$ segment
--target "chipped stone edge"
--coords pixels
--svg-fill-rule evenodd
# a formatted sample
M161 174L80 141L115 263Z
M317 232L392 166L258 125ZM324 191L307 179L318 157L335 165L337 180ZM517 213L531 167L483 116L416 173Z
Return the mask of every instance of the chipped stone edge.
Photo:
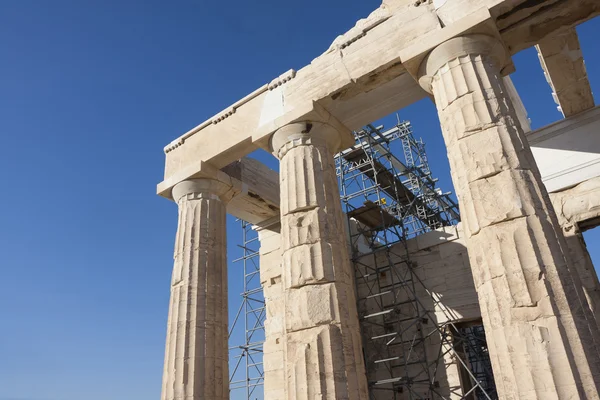
M276 78L271 81L267 86L269 91L273 90L278 87L281 86L292 79L296 76L296 70L292 69L290 69Z
M368 32L389 19L394 15L390 13L384 8L380 7L375 10L367 17L357 21L354 27L353 27L343 34L338 36L329 47L322 55L325 55L337 51L342 50L366 36Z
M344 49L367 35L367 33L390 18L392 16L390 15L374 20L369 23L359 31L356 35L352 36L347 40L339 45L339 49Z

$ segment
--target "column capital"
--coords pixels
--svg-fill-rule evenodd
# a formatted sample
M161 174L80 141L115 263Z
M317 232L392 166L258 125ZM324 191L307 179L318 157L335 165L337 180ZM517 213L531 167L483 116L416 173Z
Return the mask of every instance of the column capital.
M432 87L431 83L434 75L438 72L438 70L451 61L464 56L475 55L485 55L494 63L500 73L506 67L511 65L510 61L510 57L505 47L498 39L491 36L480 34L460 36L448 40L440 44L429 53L422 62L418 70L417 78L421 87L429 93L432 94Z
M286 125L276 131L272 136L270 142L270 147L274 155L280 159L291 149L299 146L308 144L326 146L329 152L336 153L346 141L344 136L348 132L341 132L334 127L324 122L303 121Z
M233 187L217 180L211 179L204 178L200 179L191 179L183 181L175 185L172 190L173 200L178 203L184 196L189 199L194 198L208 198L217 199L225 203L230 201L234 194Z

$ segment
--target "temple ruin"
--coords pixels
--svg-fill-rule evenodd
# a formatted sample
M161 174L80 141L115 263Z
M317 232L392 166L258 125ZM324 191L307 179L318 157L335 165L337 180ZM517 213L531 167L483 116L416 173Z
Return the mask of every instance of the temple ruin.
M600 285L581 233L600 224L600 107L595 107L575 27L600 14L600 0L384 0L382 5L331 44L330 48L299 71L289 70L165 146L165 175L157 194L176 202L179 208L161 400L230 399L230 383L247 389L241 398L276 400L352 399L491 399L600 399ZM244 269L244 279L254 276L258 286L247 292L259 296L262 305L251 311L264 338L246 342L242 355L257 374L236 382L229 354L226 217L228 213L244 221L244 263L251 258L258 262L253 270ZM415 136L408 120L384 128L373 123L427 96L436 104L458 203L437 188L428 168L422 144ZM510 79L513 55L534 45L563 120L532 131L522 102ZM247 155L262 148L279 159L279 174Z

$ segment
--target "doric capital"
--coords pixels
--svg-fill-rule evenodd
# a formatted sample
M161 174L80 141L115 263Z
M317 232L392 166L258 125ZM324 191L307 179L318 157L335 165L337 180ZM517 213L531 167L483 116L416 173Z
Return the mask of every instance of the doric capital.
M418 80L421 87L429 93L432 93L432 89L431 84L433 77L439 69L449 62L463 56L472 55L474 56L481 55L487 56L495 65L500 73L507 65L510 65L510 58L503 44L497 39L491 36L479 34L470 35L455 37L439 45L428 54L422 62L419 68L418 75Z
M320 146L326 146L328 150L332 153L339 151L342 143L342 133L332 126L328 124L321 122L304 121L290 124L278 129L271 138L270 145L273 154L280 159L291 149L298 146L310 144Z
M211 179L189 179L176 184L173 188L172 192L174 201L179 202L184 196L188 199L207 198L217 199L225 203L229 202L234 195L234 191L231 186L219 181Z

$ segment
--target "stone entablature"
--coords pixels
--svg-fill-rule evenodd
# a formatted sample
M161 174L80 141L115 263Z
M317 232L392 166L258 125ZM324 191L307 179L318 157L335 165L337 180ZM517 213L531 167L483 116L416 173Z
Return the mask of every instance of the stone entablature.
M315 119L312 114L317 113L337 120L348 129L353 130L418 101L426 95L406 72L405 61L400 55L411 47L425 43L431 48L456 35L467 33L483 23L494 28L510 54L534 45L550 32L580 23L600 13L600 6L596 0L582 0L575 2L561 2L542 8L538 6L520 7L512 0L452 0L420 3L413 0L384 1L379 9L337 41L332 48L298 71L285 73L273 82L266 84L172 142L166 149L165 182L170 182L172 177L184 173L186 179L196 174L195 164L199 158L219 169L259 148L269 149L268 141L271 134L290 122ZM577 12L565 11L576 6Z

